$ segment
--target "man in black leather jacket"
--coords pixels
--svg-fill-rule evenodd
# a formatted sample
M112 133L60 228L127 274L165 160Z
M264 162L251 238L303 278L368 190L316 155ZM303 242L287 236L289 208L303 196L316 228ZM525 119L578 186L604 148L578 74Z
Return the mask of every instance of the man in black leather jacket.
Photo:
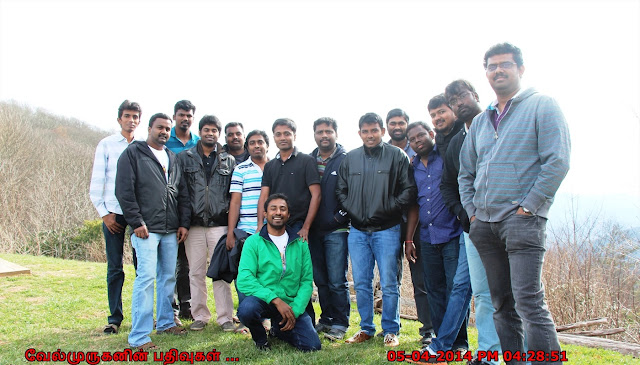
M227 233L227 226L230 197L229 189L233 169L235 165L235 158L224 150L218 142L222 125L216 116L206 114L199 123L200 139L195 147L181 152L178 157L186 179L191 206L191 227L188 238L185 243L185 249L190 267L189 276L191 296L191 313L194 319L189 329L198 331L203 329L212 317L207 305L206 274L208 263L220 238ZM214 299L216 303L217 321L226 332L235 330L232 320L233 312L233 303L229 284L221 279L213 282Z
M172 305L175 282L175 272L178 244L186 239L188 234L190 214L188 204L188 197L184 179L175 154L164 146L169 137L172 121L167 115L159 113L153 115L150 119L147 142L135 141L125 149L118 162L116 181L116 195L127 223L133 228L132 243L137 255L137 268L132 297L132 328L128 338L129 344L135 348L145 350L158 349L151 341L149 334L153 328L153 288L155 279L157 290L156 311L157 319L156 332L180 335L187 332L175 325Z
M339 202L349 215L352 226L348 239L358 310L361 317L361 330L345 342L354 343L366 341L375 335L375 326L373 322L373 294L372 285L374 261L378 264L383 295L382 329L385 336L384 342L386 346L399 346L397 336L400 328L399 313L399 289L397 277L398 260L401 252L400 235L400 226L403 211L416 200L416 187L408 158L403 151L382 141L385 131L381 117L374 113L366 113L359 121L359 134L363 142L363 146L349 152L340 166L336 194Z

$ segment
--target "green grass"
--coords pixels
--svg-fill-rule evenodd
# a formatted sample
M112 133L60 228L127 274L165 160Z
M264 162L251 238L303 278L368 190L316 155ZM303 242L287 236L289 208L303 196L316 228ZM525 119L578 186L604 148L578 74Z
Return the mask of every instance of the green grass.
M0 278L0 364L26 364L25 351L31 347L43 352L95 351L99 353L121 351L128 347L127 338L130 327L131 292L134 276L133 266L127 265L125 285L123 291L125 318L119 334L107 336L100 333L105 323L108 310L106 295L106 264L21 255L1 254L2 258L29 268L33 274ZM223 363L226 357L239 358L239 362L257 364L373 364L386 363L387 348L383 347L382 339L378 338L363 344L349 345L322 340L323 350L310 354L297 351L287 344L278 340L272 340L273 351L266 353L256 350L250 337L222 331L212 318L211 324L200 332L191 332L185 337L150 335L163 352L175 347L179 351L192 352L218 350ZM640 364L640 360L614 352L567 345L563 347L571 364ZM403 320L398 350L413 351L419 348L418 322ZM360 319L353 305L348 336L356 332ZM470 328L469 334L472 350L477 346L475 328ZM380 316L376 315L376 324L380 330ZM150 355L148 364L158 364ZM213 314L214 308L211 298L210 305ZM179 361L175 364L189 364Z

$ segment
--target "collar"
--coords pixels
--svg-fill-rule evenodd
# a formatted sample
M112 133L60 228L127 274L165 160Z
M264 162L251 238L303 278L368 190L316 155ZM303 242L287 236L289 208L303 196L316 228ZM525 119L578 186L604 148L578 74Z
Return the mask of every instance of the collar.
M489 106L487 109L489 110L493 110L498 111L497 107L498 103L498 99L496 98ZM521 95L524 90L524 89L522 86L517 93L509 100L512 101L516 98Z
M434 142L434 146L433 149L429 154L427 157L427 161L429 162L433 161L436 157L440 155L439 151L436 144ZM421 164L421 157L417 153L411 161L414 166L415 167Z
M297 239L298 237L297 232L294 232L289 226L285 226L285 229L288 234L288 238L287 245L291 243ZM268 223L267 222L262 228L259 234L262 238L268 241L273 243L273 242L269 236L268 230L267 227Z
M297 147L294 146L293 151L291 155L288 159L288 160L292 158L293 157L297 156L298 152L298 151ZM275 157L276 159L280 159L282 161L280 157L280 152L278 152Z
M201 158L205 158L202 146L201 140L199 140L196 145L196 147L198 154ZM217 153L218 151L218 147L219 143L216 143L215 147L214 145L214 151L213 149L212 153Z
M404 148L402 148L408 155L409 150L411 150L411 148L408 139L404 139L406 140L406 144ZM391 138L387 143L391 145L393 145L392 140Z
M363 146L365 153L370 155L379 154L381 151L385 142L381 141L379 144L371 148L369 148L364 145Z
M170 137L172 137L178 139L177 135L176 134L176 128L174 125L171 130ZM195 140L196 138L194 134L190 131L189 132L189 140Z
M121 132L114 135L118 137L117 142L119 142L124 141L130 144L137 140L136 137L138 137L134 134L132 141L130 142L127 141L126 137L122 136Z

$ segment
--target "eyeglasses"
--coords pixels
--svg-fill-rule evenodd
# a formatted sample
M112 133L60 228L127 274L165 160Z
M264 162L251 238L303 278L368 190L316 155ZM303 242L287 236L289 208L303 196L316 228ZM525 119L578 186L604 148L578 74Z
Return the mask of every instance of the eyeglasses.
M462 92L457 95L452 96L448 101L449 105L452 106L456 105L462 100L466 98L469 93L470 95L470 91L465 91L463 92Z
M499 67L504 70L513 68L513 67L517 64L509 61L505 61L498 64L493 64L487 65L486 69L488 72L492 72L496 71L498 67Z

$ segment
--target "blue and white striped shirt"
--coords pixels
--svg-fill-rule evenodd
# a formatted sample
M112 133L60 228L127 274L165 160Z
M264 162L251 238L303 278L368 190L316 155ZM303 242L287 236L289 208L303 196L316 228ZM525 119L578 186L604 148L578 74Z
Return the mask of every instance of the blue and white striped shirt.
M130 145L122 134L118 133L113 135L106 137L99 142L96 149L90 185L89 195L92 202L101 217L110 213L123 214L118 201L115 195L115 184L118 159L123 151Z
M237 227L251 234L255 233L257 226L257 210L261 187L263 173L262 169L249 158L249 159L234 168L230 185L230 193L242 193L239 219Z

